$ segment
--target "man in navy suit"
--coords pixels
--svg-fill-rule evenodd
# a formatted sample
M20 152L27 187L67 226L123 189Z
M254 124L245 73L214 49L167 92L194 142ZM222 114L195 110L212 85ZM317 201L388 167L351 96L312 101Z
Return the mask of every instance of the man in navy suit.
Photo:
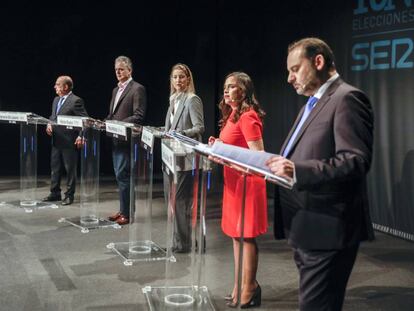
M78 156L78 149L83 143L78 131L67 129L61 126L56 126L48 124L46 130L47 134L52 137L51 162L51 184L50 193L43 201L61 201L61 191L60 184L63 166L65 168L67 176L67 190L61 205L69 205L73 203L76 184L76 180ZM56 123L58 115L88 116L84 106L84 101L73 93L73 80L68 76L60 76L57 79L54 87L57 95L53 100L52 109L52 113L49 119Z
M115 73L119 84L113 90L110 104L109 113L105 120L115 120L142 125L144 120L146 108L146 92L144 86L134 81L132 77L132 62L127 56L118 56L115 61ZM112 147L113 166L116 178L118 184L120 200L120 208L118 212L110 216L108 219L116 222L121 225L129 224L130 198L130 142L123 142L113 138Z
M366 176L371 166L373 138L373 113L369 100L363 92L343 81L336 70L332 50L325 42L317 38L306 38L293 43L289 46L287 59L288 81L299 95L310 96L308 102L301 110L281 150L281 156L277 156L268 161L268 165L275 174L294 179L295 184L292 190L277 188L275 200L275 234L277 238L286 237L293 250L295 262L300 275L299 296L300 311L337 311L342 309L346 286L355 261L360 241L373 239L373 231L370 219L367 193Z

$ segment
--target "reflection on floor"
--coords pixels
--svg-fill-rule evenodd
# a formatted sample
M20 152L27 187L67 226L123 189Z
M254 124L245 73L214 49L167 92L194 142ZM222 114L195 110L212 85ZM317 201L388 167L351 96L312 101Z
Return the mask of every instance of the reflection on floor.
M147 310L147 304L141 289L146 286L165 286L166 265L164 261L147 262L126 266L119 257L105 246L111 242L127 242L129 237L128 227L92 230L88 233L83 233L77 228L57 221L63 217L79 217L79 199L78 194L73 205L51 209L41 209L28 213L17 207L0 207L0 310ZM377 232L377 241L363 244L350 280L344 310L349 311L361 310L412 311L414 304L414 244ZM291 252L285 241L275 241L272 237L270 224L268 233L258 239L260 250L260 260L258 278L262 288L262 310L297 310L297 287L298 279ZM212 192L208 196L207 219L207 247L204 266L204 283L208 288L216 310L228 310L222 297L229 292L232 286L233 269L231 240L223 235L220 229L220 194ZM153 227L152 239L162 246L166 244L166 211L163 200L162 183L154 184ZM102 218L118 210L116 185L112 179L102 178L100 193L101 202L99 208ZM0 203L19 200L19 179L1 177L0 182ZM178 285L190 277L190 257L185 254L177 254L177 261L174 265L175 278L169 283ZM39 198L48 195L48 178L40 178L38 193Z

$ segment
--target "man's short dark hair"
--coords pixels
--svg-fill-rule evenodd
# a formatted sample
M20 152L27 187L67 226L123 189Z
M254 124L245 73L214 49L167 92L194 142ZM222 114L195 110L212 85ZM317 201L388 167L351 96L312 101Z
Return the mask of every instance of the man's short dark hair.
M323 56L325 60L326 68L328 70L335 68L335 58L331 48L329 47L327 43L322 40L318 38L312 37L304 38L300 40L296 41L292 43L288 46L288 54L294 50L298 48L303 48L304 56L309 59L312 60L319 54Z

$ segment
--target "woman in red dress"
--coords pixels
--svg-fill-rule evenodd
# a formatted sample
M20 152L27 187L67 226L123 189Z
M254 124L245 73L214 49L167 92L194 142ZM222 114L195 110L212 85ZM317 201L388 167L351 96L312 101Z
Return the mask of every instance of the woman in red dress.
M256 100L252 79L246 74L241 72L235 72L227 75L224 87L224 96L219 105L222 116L220 123L220 140L225 143L254 150L264 150L262 135L262 120L265 114ZM244 232L241 299L240 304L242 308L259 306L261 302L261 290L256 278L258 263L258 248L255 238L267 231L267 202L265 181L261 178L256 176L247 176L245 203ZM241 231L241 213L243 190L243 176L239 171L225 166L224 171L224 184L222 218L222 231L233 239L233 246L235 266L235 274L233 292L224 298L229 301L227 305L235 308L238 304L238 282L239 254ZM216 138L210 137L209 143L213 142Z

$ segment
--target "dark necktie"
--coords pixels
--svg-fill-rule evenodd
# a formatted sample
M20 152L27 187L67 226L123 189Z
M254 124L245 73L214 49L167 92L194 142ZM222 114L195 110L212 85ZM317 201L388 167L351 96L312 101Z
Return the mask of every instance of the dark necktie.
M308 100L303 114L300 121L297 126L288 143L282 154L285 158L287 156L300 130L310 113L313 108L318 100L318 98L311 96Z

